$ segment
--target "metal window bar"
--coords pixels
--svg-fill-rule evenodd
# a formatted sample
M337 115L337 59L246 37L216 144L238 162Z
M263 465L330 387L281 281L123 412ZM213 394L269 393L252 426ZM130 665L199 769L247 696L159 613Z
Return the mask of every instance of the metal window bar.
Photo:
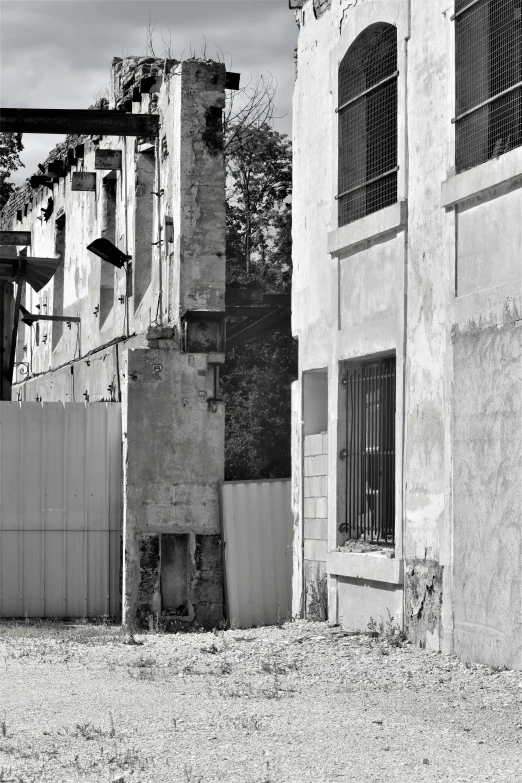
M347 398L346 457L347 461L346 480L346 521L339 528L348 538L378 544L395 544L395 380L396 366L394 358L387 358L348 369L346 380Z
M338 75L339 83L339 106L337 110L339 127L338 199L338 225L342 226L389 205L397 201L397 31L393 25L380 24L372 27L360 35L352 45L340 64Z
M456 171L460 172L496 157L522 144L522 0L477 0L473 4L460 0L455 7L456 61L456 116L454 120L456 127Z

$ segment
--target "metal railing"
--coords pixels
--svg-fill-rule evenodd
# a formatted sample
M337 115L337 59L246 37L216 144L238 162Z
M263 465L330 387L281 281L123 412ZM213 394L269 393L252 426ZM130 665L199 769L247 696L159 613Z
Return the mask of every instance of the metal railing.
M346 438L346 451L340 455L346 459L346 520L338 529L350 539L362 539L367 542L393 544L395 540L395 403L396 365L395 358L389 357L348 368L346 375L347 409Z

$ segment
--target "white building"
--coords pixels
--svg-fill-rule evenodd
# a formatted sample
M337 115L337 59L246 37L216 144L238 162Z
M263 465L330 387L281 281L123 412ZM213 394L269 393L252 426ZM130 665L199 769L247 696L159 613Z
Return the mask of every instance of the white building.
M522 433L521 292L522 236L522 1L510 0L291 0L299 29L294 107L293 333L299 340L299 378L294 387L294 613L319 605L326 574L329 621L360 629L391 614L417 644L493 665L522 666Z

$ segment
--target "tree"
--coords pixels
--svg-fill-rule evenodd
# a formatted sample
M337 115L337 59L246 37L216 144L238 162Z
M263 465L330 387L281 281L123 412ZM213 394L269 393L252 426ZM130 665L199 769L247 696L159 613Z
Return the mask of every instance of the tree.
M285 284L281 276L290 271L290 256L285 242L285 258L281 257L281 242L289 232L291 210L289 201L291 192L291 146L285 135L277 132L265 124L260 127L243 129L235 138L227 157L227 278L229 282L248 283L255 279L265 287L280 289L283 283L287 289L290 281L288 274Z
M223 373L222 392L226 407L225 430L225 479L230 480L243 480L265 478L285 478L290 476L291 465L290 457L291 414L290 384L295 379L296 367L296 346L289 329L279 330L253 338L228 352Z
M261 288L266 293L289 293L291 284L291 146L286 136L273 130L267 122L253 122L251 116L238 127L233 123L224 124L227 155L227 284ZM222 374L222 390L226 405L225 464L226 479L284 478L290 475L290 449L291 415L290 386L297 373L297 350L289 328L285 327L250 339L228 352Z
M24 166L20 158L19 152L23 151L22 137L22 133L10 133L0 132L0 210L4 207L16 186L12 183L7 181L13 172Z

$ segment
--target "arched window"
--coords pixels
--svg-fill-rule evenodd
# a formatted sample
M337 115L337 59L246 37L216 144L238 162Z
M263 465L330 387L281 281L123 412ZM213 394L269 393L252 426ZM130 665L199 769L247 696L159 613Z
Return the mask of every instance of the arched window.
M338 170L338 225L341 226L397 202L397 32L394 26L382 23L371 26L358 36L347 52L340 64L338 74L338 141L339 145Z
M456 171L462 171L496 157L522 144L522 0L455 0L456 46L456 116L453 121L456 125Z

